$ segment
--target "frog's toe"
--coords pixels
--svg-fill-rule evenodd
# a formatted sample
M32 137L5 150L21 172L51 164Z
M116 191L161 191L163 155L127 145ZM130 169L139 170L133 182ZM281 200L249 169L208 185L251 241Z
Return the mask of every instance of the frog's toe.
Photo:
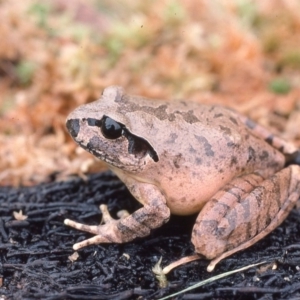
M86 247L92 245L96 245L102 243L111 243L111 240L108 238L102 235L97 235L93 237L80 242L73 245L73 248L75 251L84 247Z
M87 225L73 221L69 219L65 219L64 222L64 224L73 228L83 231L88 232L94 234L98 234L99 232L99 226L95 225Z
M129 216L131 214L126 210L121 210L117 212L117 215L119 219L123 219Z
M108 223L114 222L118 221L111 217L111 216L108 210L107 205L101 203L100 208L102 215L102 219L101 224L103 223L107 224ZM129 216L131 214L126 210L121 210L117 212L117 216L119 219L123 219Z
M116 220L112 218L109 212L106 204L101 204L100 207L99 207L102 214L102 219L101 224L104 223L106 224Z

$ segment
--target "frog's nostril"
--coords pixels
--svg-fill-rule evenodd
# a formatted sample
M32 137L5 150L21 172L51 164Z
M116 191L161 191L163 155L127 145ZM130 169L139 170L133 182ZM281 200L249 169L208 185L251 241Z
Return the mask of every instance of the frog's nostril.
M80 128L79 119L69 119L68 121L67 119L66 126L69 132L73 138L76 138L79 132Z

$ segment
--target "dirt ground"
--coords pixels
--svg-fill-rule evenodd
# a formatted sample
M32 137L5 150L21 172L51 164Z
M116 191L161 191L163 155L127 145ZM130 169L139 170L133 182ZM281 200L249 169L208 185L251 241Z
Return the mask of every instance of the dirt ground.
M73 256L72 244L86 238L90 235L69 228L63 225L63 219L68 218L91 224L99 224L99 205L105 203L114 217L120 209L126 209L131 212L137 209L139 205L132 197L121 182L109 172L91 175L87 181L78 178L58 183L50 183L24 188L0 188L0 232L1 241L0 245L2 286L0 290L3 299L158 299L188 287L209 277L252 264L265 261L262 266L249 269L219 280L173 299L300 299L300 278L299 274L300 252L299 238L300 234L299 210L294 209L285 222L271 234L250 248L234 255L220 263L212 274L205 271L209 261L199 260L179 267L167 274L168 284L167 288L161 288L152 271L153 267L161 257L163 266L193 253L193 247L190 241L190 235L195 217L172 217L169 223L156 230L150 236L123 245L105 244L83 248L78 253L78 258ZM24 220L17 220L12 217L13 212L25 211L28 218Z

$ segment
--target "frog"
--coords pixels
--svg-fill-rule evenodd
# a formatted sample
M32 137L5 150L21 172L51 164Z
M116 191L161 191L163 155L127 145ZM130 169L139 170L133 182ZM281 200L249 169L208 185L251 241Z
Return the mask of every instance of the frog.
M66 126L71 136L78 145L105 163L124 183L130 192L143 205L139 209L118 219L112 218L105 204L100 205L104 223L97 225L86 225L66 218L64 222L67 226L95 235L90 238L75 244L72 249L76 250L90 245L104 243L126 243L138 238L146 237L155 229L168 222L171 214L184 215L198 214L191 235L196 255L210 260L207 270L212 271L221 260L256 243L281 224L295 205L300 195L300 152L295 145L280 138L264 127L230 108L219 105L203 104L197 102L178 100L167 101L126 94L125 90L118 86L110 86L104 89L100 99L80 106L70 113L66 122Z

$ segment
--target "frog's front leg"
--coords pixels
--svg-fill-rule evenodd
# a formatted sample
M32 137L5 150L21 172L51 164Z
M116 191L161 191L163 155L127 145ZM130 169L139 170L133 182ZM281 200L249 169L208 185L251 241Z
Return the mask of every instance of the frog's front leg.
M63 222L67 225L77 229L95 234L96 236L78 243L74 244L73 249L76 250L89 245L103 243L122 243L130 241L138 237L143 237L149 235L151 230L160 227L163 223L167 222L170 216L170 211L166 204L166 200L162 193L153 185L144 183L140 183L134 187L129 187L132 193L144 206L128 216L117 220L112 219L106 210L106 206L101 208L103 215L103 219L106 224L97 226L92 226L86 225L67 219Z
M213 259L208 267L208 271L212 271L218 262L236 252L244 249L252 245L265 236L281 224L293 207L299 198L300 192L300 167L296 165L292 165L275 174L270 179L265 179L257 174L253 174L245 175L235 179L222 190L217 193L204 207L198 217L193 230L192 241L196 248L196 252L203 255L209 259Z

